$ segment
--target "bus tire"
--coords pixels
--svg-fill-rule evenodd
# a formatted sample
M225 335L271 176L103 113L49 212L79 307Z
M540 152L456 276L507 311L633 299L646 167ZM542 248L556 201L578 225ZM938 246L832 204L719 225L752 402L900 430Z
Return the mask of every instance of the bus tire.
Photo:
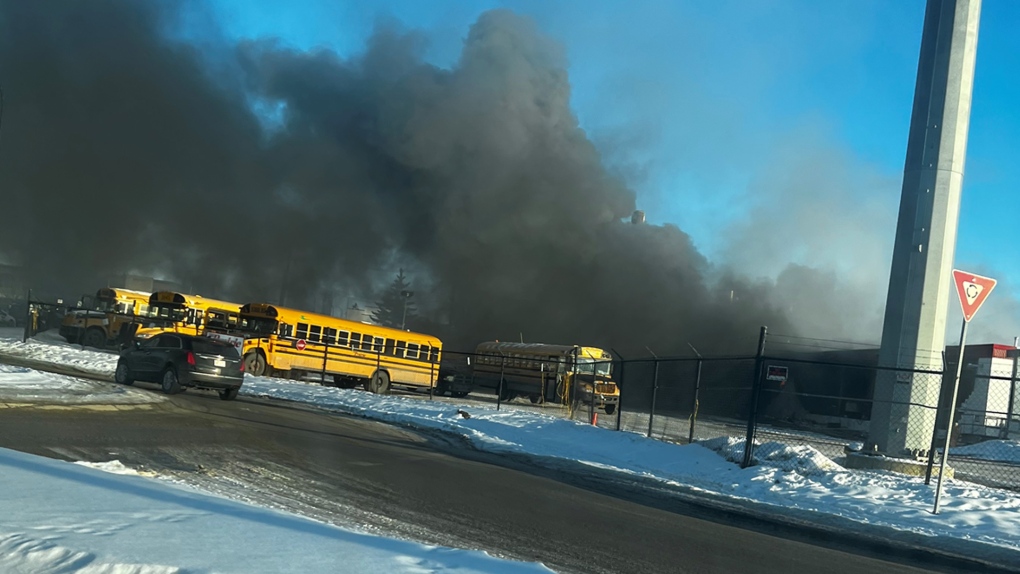
M538 394L534 394L529 396L530 400L532 404L540 404L544 403L544 397L541 396L543 395Z
M375 394L386 395L390 393L390 379L388 373L385 371L376 371L373 375L369 383L369 390Z
M90 327L85 333L82 340L82 345L97 348L105 348L107 339L105 333L101 328L95 327Z
M470 391L458 391L454 392L451 392L451 396L455 398L462 398L468 396L469 392Z
M615 413L616 409L616 405L614 404L607 404L604 409L606 414L608 415L612 415Z
M249 352L244 357L244 364L245 372L255 376L263 376L266 372L266 361L264 356L257 352Z

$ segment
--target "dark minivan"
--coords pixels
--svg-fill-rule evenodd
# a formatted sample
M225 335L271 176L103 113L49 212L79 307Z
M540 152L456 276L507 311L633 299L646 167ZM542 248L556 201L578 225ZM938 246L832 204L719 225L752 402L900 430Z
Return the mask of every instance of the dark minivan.
M116 383L131 385L135 380L159 383L166 394L177 394L185 387L192 387L217 390L222 400L230 400L235 398L243 382L243 364L236 348L227 343L203 337L176 333L162 333L140 342L134 342L122 351L115 374Z

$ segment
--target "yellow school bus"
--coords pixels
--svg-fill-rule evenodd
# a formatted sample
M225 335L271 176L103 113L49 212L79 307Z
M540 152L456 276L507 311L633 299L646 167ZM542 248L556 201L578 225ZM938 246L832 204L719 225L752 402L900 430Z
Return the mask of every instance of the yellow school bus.
M105 347L120 336L122 328L130 324L138 317L148 313L150 293L119 288L106 287L98 290L89 308L72 310L64 316L59 332L68 342L100 348Z
M336 386L351 388L360 384L367 390L381 394L388 393L392 385L423 388L432 387L437 380L442 342L436 337L261 303L249 303L240 308L240 326L233 332L244 336L243 351L245 371L256 376L267 375L301 379L312 376L325 382L328 376Z
M572 345L558 345L539 343L520 343L492 341L479 344L472 360L473 385L500 392L502 400L510 400L517 396L528 397L534 403L554 401L566 404L571 401L571 393L579 393L573 398L583 403L590 401L593 381L595 386L595 406L609 414L614 414L620 398L620 389L611 377L613 356L601 348Z
M168 291L160 291L152 294L148 300L148 311L139 322L133 334L134 338L147 338L159 333L169 331L200 336L209 320L215 323L237 323L240 304L213 299L200 296Z

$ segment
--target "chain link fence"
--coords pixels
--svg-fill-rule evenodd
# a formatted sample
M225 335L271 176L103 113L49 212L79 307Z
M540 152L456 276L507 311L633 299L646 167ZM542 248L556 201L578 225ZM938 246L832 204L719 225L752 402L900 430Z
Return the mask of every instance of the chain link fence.
M948 463L954 468L956 477L987 485L1020 491L1020 403L1016 363L1016 356L999 360L994 358L964 366L956 414L951 437ZM936 461L940 456L943 448L948 409L943 406L940 415Z

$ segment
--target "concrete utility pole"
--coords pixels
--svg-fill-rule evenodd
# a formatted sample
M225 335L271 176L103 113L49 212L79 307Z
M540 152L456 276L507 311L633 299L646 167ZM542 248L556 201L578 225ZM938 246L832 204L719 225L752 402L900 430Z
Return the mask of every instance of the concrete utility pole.
M904 175L880 353L880 366L941 370L947 311L950 303L953 265L970 114L981 0L928 0L925 16L906 157ZM884 372L877 376L869 440L880 452L894 456L916 454L929 448L935 416L935 409L889 402L937 406L942 380L936 375Z

